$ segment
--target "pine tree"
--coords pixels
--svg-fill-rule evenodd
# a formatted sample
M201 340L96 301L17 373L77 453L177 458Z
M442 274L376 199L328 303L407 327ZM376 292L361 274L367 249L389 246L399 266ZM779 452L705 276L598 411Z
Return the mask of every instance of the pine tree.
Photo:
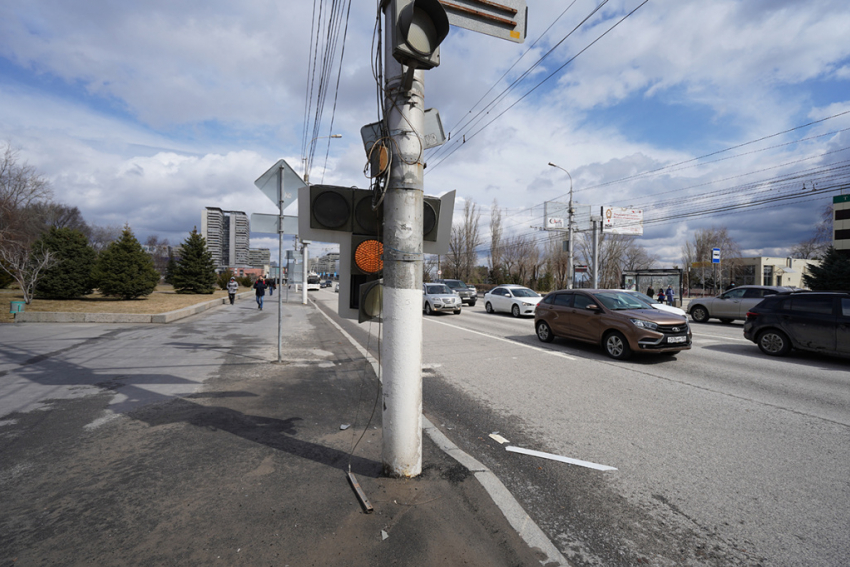
M177 266L173 251L169 249L169 259L166 267L164 281L169 284L173 284L172 280Z
M841 291L850 290L850 257L838 252L834 247L830 247L824 255L819 266L811 265L808 267L809 274L803 274L803 283L813 290L824 290Z
M160 274L155 270L151 256L145 252L138 241L134 236L129 226L125 226L120 238L110 244L99 256L92 274L95 284L105 296L119 296L124 299L133 299L151 294L160 280Z
M80 231L68 228L61 228L51 227L34 245L34 247L48 249L58 257L58 263L44 272L39 279L36 288L36 293L40 298L65 299L91 294L94 286L91 275L96 261L96 254L93 248L89 245L87 237Z
M194 228L182 246L181 257L174 271L171 282L177 293L210 294L214 292L216 281L215 264L211 254L207 248L205 239Z

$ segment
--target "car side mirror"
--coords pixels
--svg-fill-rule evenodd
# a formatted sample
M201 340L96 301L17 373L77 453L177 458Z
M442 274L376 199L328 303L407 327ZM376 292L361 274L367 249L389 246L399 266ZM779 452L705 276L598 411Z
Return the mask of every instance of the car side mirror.
M590 304L585 307L586 310L599 311L600 311L600 308L595 304Z

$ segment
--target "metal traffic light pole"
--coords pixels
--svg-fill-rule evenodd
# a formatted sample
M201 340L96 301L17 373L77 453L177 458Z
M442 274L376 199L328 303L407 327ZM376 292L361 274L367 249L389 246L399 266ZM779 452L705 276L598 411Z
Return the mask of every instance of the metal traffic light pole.
M420 475L422 468L422 379L421 375L422 357L423 210L424 183L423 166L423 144L417 133L424 130L424 72L420 69L412 73L412 86L404 88L407 68L395 60L392 51L392 29L388 19L385 38L386 120L387 131L394 141L390 175L383 202L384 238L383 340L381 345L383 397L383 430L382 461L385 474L396 477L410 477Z

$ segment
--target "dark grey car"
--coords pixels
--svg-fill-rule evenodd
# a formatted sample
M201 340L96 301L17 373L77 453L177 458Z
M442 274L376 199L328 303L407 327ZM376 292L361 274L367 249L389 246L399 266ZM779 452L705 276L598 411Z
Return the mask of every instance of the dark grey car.
M744 327L744 336L758 345L765 354L779 356L787 354L792 348L850 357L850 292L792 292L772 295L754 307L746 314L747 318Z
M727 291L716 297L692 299L688 311L694 321L702 323L707 321L711 318L716 318L725 324L735 320L744 320L749 309L755 307L767 296L782 292L790 292L793 288L778 286L743 285Z
M434 282L437 283L442 283L448 286L453 291L459 295L463 303L467 304L471 307L475 306L477 299L477 290L468 286L463 281L455 279L439 279Z

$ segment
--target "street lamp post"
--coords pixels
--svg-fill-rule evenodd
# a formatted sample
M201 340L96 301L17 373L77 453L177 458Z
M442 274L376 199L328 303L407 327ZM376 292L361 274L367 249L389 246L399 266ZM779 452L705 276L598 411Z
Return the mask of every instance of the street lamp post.
M572 289L574 277L573 276L573 234L574 218L573 195L573 182L570 174L566 169L550 162L547 165L560 169L566 173L570 180L570 186L568 212L568 289Z

